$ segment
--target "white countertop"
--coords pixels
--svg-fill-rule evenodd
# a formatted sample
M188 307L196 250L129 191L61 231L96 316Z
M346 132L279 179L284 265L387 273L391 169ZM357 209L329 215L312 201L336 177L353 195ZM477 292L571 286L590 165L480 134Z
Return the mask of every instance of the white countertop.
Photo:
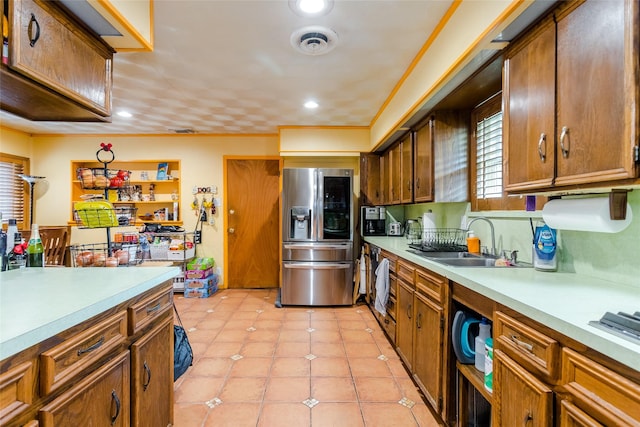
M544 272L529 268L500 267L496 268L452 267L429 260L407 251L408 246L406 238L396 237L364 237L365 241L395 254L402 258L440 274L453 281L485 296L567 336L640 372L640 345L588 325L588 321L599 320L606 311L616 313L620 311L631 312L640 311L640 286L621 285L616 283L568 272Z
M179 267L115 268L99 268L51 268L37 269L31 268L8 271L0 273L0 360L7 358L27 348L82 322L146 291L178 275L180 271Z

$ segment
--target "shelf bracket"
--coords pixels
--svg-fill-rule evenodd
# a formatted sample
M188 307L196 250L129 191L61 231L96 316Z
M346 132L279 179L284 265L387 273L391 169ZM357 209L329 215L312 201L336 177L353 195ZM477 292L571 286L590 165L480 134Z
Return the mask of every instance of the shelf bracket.
M611 220L623 220L626 218L627 204L627 195L630 190L624 189L613 189L609 194L609 212Z

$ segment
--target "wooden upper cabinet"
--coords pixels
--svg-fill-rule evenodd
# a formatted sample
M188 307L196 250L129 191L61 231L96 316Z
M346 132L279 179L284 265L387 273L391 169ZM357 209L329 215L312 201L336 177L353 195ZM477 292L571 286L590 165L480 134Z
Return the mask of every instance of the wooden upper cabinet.
M506 55L504 79L505 121L504 143L505 151L505 187L507 191L525 191L582 184L589 184L631 179L638 177L638 133L640 110L629 106L638 106L638 70L639 6L637 1L581 1L564 2L554 13L555 23L551 16L529 35L514 44Z
M414 134L414 200L416 203L433 201L433 121L429 120L426 124L419 128Z
M2 65L3 89L1 103L3 109L32 120L105 121L110 121L111 111L112 69L113 50L96 36L86 30L55 5L55 2L36 0L9 1L9 66Z
M511 52L504 64L504 83L503 100L504 104L503 143L505 190L510 190L548 187L553 185L555 161L555 28L553 21L549 19L532 36Z
M413 203L413 148L412 135L409 134L403 138L400 144L401 158L401 165L400 182L401 186L400 191L400 203Z
M383 204L384 202L382 190L382 174L383 168L382 166L383 160L380 155L372 153L360 153L360 204L364 206L371 206Z
M562 185L613 180L635 177L637 172L634 151L638 145L638 82L638 0L633 0L619 1L586 1L573 10L558 16L557 31L557 172L556 185Z
M401 173L402 175L401 163L402 153L400 144L397 144L388 150L388 155L389 162L387 163L389 171L388 192L388 196L387 203L392 204L400 204L401 200Z

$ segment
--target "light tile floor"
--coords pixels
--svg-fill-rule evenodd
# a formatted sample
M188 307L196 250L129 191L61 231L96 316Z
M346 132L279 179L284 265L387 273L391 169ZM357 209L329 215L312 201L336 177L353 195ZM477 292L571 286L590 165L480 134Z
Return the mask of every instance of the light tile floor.
M175 384L174 423L176 427L256 427L325 427L439 426L368 307L364 305L349 307L275 307L276 290L222 290L207 299L190 299L176 293L175 302L194 351L194 364Z

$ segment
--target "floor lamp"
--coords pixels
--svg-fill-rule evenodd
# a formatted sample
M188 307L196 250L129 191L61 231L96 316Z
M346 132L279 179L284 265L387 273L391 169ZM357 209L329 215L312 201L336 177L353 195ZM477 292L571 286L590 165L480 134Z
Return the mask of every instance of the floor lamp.
M32 228L33 220L34 198L34 187L36 183L46 178L41 176L25 175L18 175L30 185L30 214L29 219L30 229Z

